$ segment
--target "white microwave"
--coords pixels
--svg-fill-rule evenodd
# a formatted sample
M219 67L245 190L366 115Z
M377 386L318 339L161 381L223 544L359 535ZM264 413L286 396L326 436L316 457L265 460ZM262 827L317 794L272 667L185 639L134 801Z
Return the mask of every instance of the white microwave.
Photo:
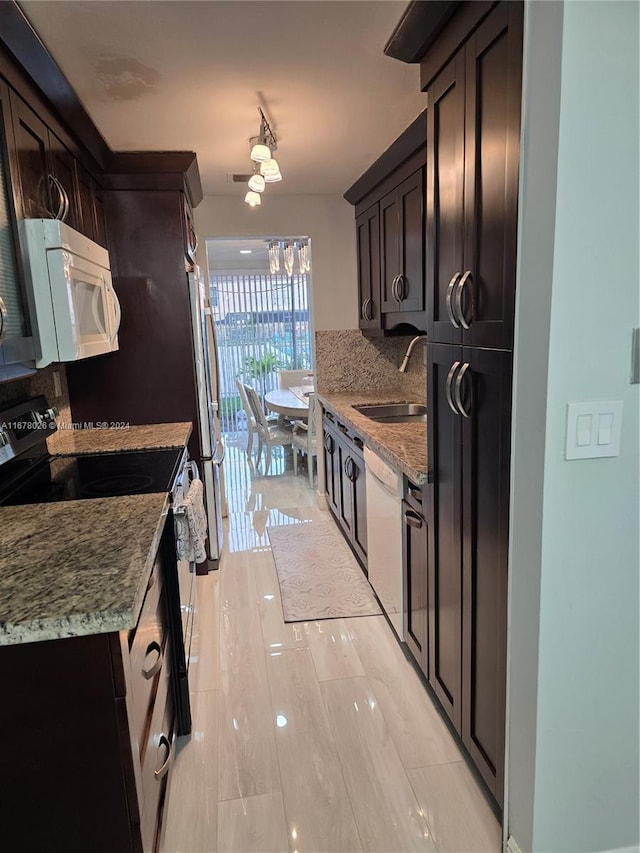
M121 311L112 283L108 251L59 220L49 219L28 219L18 222L21 249L26 281L26 292L36 349L36 367L42 368L53 362L69 362L117 350Z

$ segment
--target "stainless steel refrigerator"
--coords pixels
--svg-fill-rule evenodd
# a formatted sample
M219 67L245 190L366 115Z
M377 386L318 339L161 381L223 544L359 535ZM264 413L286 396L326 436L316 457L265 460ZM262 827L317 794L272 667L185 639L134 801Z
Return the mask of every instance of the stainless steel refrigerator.
M207 549L208 560L218 562L223 542L222 516L225 512L224 484L222 466L225 450L221 432L218 395L219 384L215 330L208 290L200 276L199 270L196 266L188 275L197 398L197 410L200 438L200 476L204 486L209 531Z

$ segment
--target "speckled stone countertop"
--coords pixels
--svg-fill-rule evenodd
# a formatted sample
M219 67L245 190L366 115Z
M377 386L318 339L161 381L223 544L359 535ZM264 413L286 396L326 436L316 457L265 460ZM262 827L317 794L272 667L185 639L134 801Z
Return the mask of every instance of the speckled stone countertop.
M0 646L132 629L137 621L166 518L168 496L164 493L142 495L0 508L0 527L2 534L0 549Z
M363 439L368 447L376 452L391 465L405 473L417 486L428 482L427 436L425 422L397 424L380 423L373 421L354 409L354 405L365 405L410 402L426 402L415 398L410 400L388 391L371 392L327 393L319 392L318 397L324 408L332 412L342 421L353 428Z
M176 448L186 445L192 430L192 425L189 421L146 425L135 425L119 428L60 429L47 438L48 451L53 455L76 455L88 453L113 453L138 450Z

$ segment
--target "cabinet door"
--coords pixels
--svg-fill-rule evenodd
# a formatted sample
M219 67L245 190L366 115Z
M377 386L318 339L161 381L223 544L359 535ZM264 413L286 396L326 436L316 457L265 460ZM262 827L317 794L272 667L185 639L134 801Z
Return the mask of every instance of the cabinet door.
M51 169L52 173L61 185L68 200L68 211L63 221L74 229L79 230L80 216L78 201L75 158L54 134L49 133L49 152Z
M403 500L403 557L404 579L404 638L414 658L427 677L429 673L428 659L428 526L423 516L410 506L407 502Z
M432 570L429 577L429 681L443 707L459 731L461 724L461 447L461 417L452 408L449 402L452 368L461 365L461 348L429 343L427 383L429 394L427 434L429 463L433 480L429 517L432 534L429 545L429 563Z
M426 201L427 223L427 247L426 278L428 333L430 341L446 343L457 343L461 341L460 323L450 316L453 290L463 271L463 178L464 156L464 56L461 50L434 81L428 91L429 107L427 115L427 186Z
M353 510L352 483L349 475L350 463L350 446L342 439L338 439L337 444L337 454L339 465L338 519L350 542L353 542L353 528L354 524L353 515Z
M83 167L78 164L78 194L80 215L78 225L81 232L91 240L95 240L96 236L96 227L94 203L94 197L95 183L91 175Z
M376 204L356 218L357 255L358 263L359 328L363 330L381 329L380 292L380 242L378 205Z
M49 176L51 171L48 156L48 128L26 104L12 90L10 98L13 122L20 204L17 212L18 218L52 218L52 204L50 196ZM56 213L60 199L56 198Z
M503 799L504 767L507 589L511 387L511 352L463 348L463 366L468 364L460 388L460 400L469 417L463 419L462 457L463 461L463 562L462 739L480 772L500 805Z
M522 50L522 3L500 3L470 39L465 48L466 87L465 154L465 222L464 273L453 297L464 329L463 340L464 345L507 349L512 348L516 266L518 168L519 153Z
M421 169L401 183L398 189L398 203L400 215L400 278L396 289L399 297L399 304L395 310L404 313L424 310L424 258L425 236L424 205L424 171Z
M366 573L367 573L367 528L366 505L366 481L363 457L352 449L349 454L348 477L351 483L352 519L352 543L354 551L359 558Z
M323 436L323 448L327 497L329 508L337 519L339 515L340 473L337 440L335 434L327 426L325 421Z
M94 200L95 219L96 229L96 234L95 238L97 243L103 247L108 248L107 243L106 225L104 207L104 201L102 191L97 187L95 187L93 200Z
M397 188L381 199L379 204L380 226L380 269L381 309L382 313L393 313L399 311L399 302L397 298L397 281L401 272L399 247L400 243L400 212Z
M0 332L0 365L28 361L34 359L34 346L27 314L25 310L26 300L22 287L21 262L18 250L18 238L14 210L14 191L12 175L16 173L9 93L8 87L0 79L0 313L1 317Z

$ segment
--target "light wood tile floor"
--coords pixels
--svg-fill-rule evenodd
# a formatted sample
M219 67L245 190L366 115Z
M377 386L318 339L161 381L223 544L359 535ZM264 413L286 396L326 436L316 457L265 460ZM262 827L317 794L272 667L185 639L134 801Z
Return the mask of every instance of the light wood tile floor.
M276 572L265 526L295 523L318 511L304 469L294 478L284 453L275 458L269 478L251 474L241 452L232 447L225 472L230 516L225 525L226 545L219 571L197 579L198 599L190 672L194 729L189 737L179 738L166 802L161 847L162 853L327 853L429 851L444 853L499 853L501 829L448 730L382 616L288 624L283 622Z

